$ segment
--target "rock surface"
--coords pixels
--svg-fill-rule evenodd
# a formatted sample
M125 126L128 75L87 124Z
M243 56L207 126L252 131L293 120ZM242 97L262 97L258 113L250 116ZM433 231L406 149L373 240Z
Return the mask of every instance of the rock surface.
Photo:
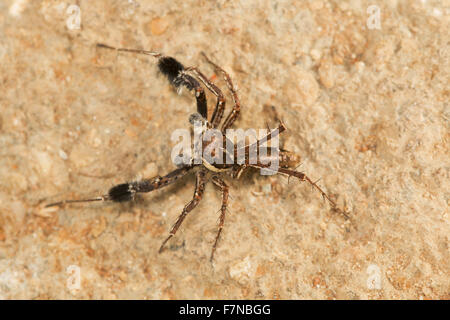
M63 1L34 1L10 0L0 2L0 232L0 299L256 299L450 299L449 216L449 8L436 1L376 1L381 17L378 25L369 1L193 1L74 1L79 7ZM221 196L214 184L209 184L201 204L190 214L163 254L157 250L184 205L191 199L195 182L193 175L166 189L142 196L132 204L82 204L43 210L44 204L68 198L83 198L104 194L111 186L147 174L164 174L175 168L169 157L174 144L169 137L176 128L189 128L188 118L195 110L194 99L187 91L179 95L158 72L152 57L121 53L96 48L96 42L159 51L175 57L187 66L196 65L225 91L226 86L201 56L202 50L231 74L243 105L237 128L264 128L277 123L266 107L273 105L289 130L281 137L285 148L295 152L303 159L300 169L319 182L351 215L350 221L335 213L308 185L281 177L261 177L257 171L244 174L240 180L230 180L230 208L214 262L209 264L210 251L216 233ZM210 114L215 103L209 95ZM227 94L227 111L233 103Z

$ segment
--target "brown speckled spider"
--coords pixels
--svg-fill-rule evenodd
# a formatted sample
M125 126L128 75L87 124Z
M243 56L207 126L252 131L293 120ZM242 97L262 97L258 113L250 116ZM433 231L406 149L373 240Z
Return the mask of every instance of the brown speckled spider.
M63 205L67 203L97 201L104 201L123 202L133 200L137 193L150 192L164 187L173 183L187 174L194 171L196 176L196 184L193 199L186 205L170 230L169 236L164 240L159 250L161 254L167 241L175 235L188 213L196 207L202 198L208 178L222 191L222 203L218 229L212 249L210 258L212 262L221 233L224 224L229 194L229 187L221 177L222 173L227 172L234 178L239 178L244 169L251 167L262 169L269 168L265 161L250 161L249 149L253 146L260 146L275 137L286 129L281 120L278 128L269 132L266 136L249 145L244 146L245 152L245 161L222 164L211 162L202 156L200 164L192 162L182 165L167 175L120 184L111 188L106 195L89 199L77 200L65 200L47 205L46 207ZM117 48L102 44L97 44L97 47L115 50L119 52L130 52L152 56L158 59L158 65L159 69L177 89L185 88L194 93L197 105L197 113L191 116L190 122L200 119L207 128L219 128L225 109L225 98L221 90L214 84L196 67L185 68L182 64L173 58L154 52L144 50ZM346 213L337 209L335 202L314 182L303 173L290 169L296 161L294 154L277 148L279 166L276 172L290 177L294 177L307 182L320 193L330 204L333 209L341 212L347 217ZM225 133L233 124L240 112L240 102L230 77L224 70L209 59L206 55L202 53L207 62L213 66L218 73L222 75L233 98L233 108L220 126L221 138L209 142L224 146L227 139ZM207 109L207 102L204 90L200 82L218 99L212 116L208 120ZM236 160L237 147L231 150ZM202 146L202 151L209 145ZM222 148L223 152L227 153L226 149Z

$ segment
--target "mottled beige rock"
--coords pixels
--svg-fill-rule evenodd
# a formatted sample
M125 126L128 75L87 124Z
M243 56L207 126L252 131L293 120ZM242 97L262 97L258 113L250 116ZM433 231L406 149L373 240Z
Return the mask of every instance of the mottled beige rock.
M381 29L368 28L367 1L251 1L104 1L73 1L80 4L81 28L73 28L76 17L66 1L26 1L10 0L0 3L0 251L0 299L416 299L449 299L450 277L448 192L449 186L449 28L448 9L440 1L375 1L380 9ZM300 169L321 185L351 217L351 221L336 213L305 183L281 177L261 177L258 172L244 174L239 180L225 179L230 186L230 200L224 228L213 264L208 261L217 228L221 197L216 187L208 183L203 200L187 218L162 255L156 252L186 203L192 198L195 179L190 175L176 185L137 198L133 204L86 203L43 209L46 203L67 199L81 199L105 194L111 186L141 177L163 175L174 169L169 156L174 145L170 136L175 129L189 128L188 118L195 110L195 99L185 91L180 96L157 71L155 58L105 50L94 45L100 43L159 51L176 58L186 66L197 66L227 94L226 114L233 104L221 76L208 65L199 53L204 52L231 73L242 103L241 115L235 127L256 129L276 126L276 117L284 121L288 130L281 137L282 146L300 155ZM211 115L216 99L208 92L209 111Z
M151 24L150 28L151 32L151 34L156 35L160 35L164 33L169 25L169 22L167 18L164 18L158 17L154 19L153 19L150 24Z
M141 176L145 178L150 178L154 177L158 175L158 170L157 166L154 162L150 162L145 166L143 171L141 172Z
M293 105L303 105L309 106L313 105L316 101L318 97L319 91L319 87L314 77L310 72L303 70L295 69L295 71L291 72L290 76L285 86L283 91L287 94Z
M325 60L320 63L320 66L318 70L321 84L326 88L329 89L333 87L335 82L335 76L334 67L330 60Z
M255 268L254 264L249 256L248 256L241 260L240 260L230 263L229 272L230 277L238 282L243 285L247 285L250 280L252 279L255 272Z

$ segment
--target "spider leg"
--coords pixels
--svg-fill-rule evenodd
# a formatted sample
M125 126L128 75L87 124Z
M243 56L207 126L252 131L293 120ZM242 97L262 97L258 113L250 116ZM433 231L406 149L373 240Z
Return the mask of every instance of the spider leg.
M96 198L84 199L78 200L68 199L57 202L52 203L45 205L45 208L57 206L62 206L69 203L91 202L101 201L105 201L109 200L107 195L103 195L105 196L94 197Z
M113 47L105 44L99 43L97 43L97 47L102 48L104 48L114 50L121 52L129 52L141 54L148 55L152 56L156 58L159 58L163 56L162 54L157 52L144 50L137 49L119 48Z
M223 116L226 100L221 90L211 81L196 67L188 67L185 71L191 71L205 86L207 88L217 97L217 103L210 121L213 128L217 128Z
M248 144L244 146L239 146L239 144L235 144L231 141L230 143L233 147L233 157L235 165L239 165L240 166L233 170L232 175L235 178L239 178L240 175L249 163L256 164L257 162L257 156L262 157L260 148L261 148L263 144L278 136L278 135L287 129L281 121L278 128L272 130L266 135L252 144ZM267 161L271 161L266 154L264 157ZM271 150L276 148L274 147L266 147ZM228 139L225 135L226 141L228 145ZM271 155L269 157L272 157L272 153Z
M181 89L182 86L186 87L189 91L194 91L197 104L197 112L201 114L207 120L207 102L204 90L196 79L186 73L186 70L182 64L172 57L162 55L161 53L151 51L136 49L118 48L104 44L98 43L96 47L114 50L121 52L128 52L153 56L158 59L158 68L169 80L177 89Z
M321 193L322 197L328 201L331 206L333 210L336 210L340 212L347 218L349 218L347 214L341 210L338 209L336 204L319 186L306 175L304 173L290 169L284 168L278 168L275 173L278 173L286 175L290 177L291 176L298 178L299 180L308 182L312 187ZM249 166L257 168L264 168L268 170L271 170L269 166L267 165L262 164L258 163L259 164L250 164Z
M235 165L232 170L231 174L233 178L238 179L239 179L241 175L248 166L249 165L244 164L242 165Z
M163 242L160 247L159 252L160 253L162 252L165 245L175 234L181 225L188 213L194 209L198 204L202 198L205 187L206 181L206 170L202 169L196 173L196 185L194 194L192 199L183 209L182 213L178 217L171 229L169 235Z
M271 131L265 136L252 144L243 147L245 151L246 163L248 164L250 150L254 149L259 150L260 146L269 141L273 138L277 137L280 133L284 132L286 129L285 125L281 122L280 123L278 127L278 128ZM234 147L234 152L235 160L237 157L239 148L238 149L236 145Z
M223 227L225 219L225 216L227 208L229 192L229 188L227 184L222 179L215 175L212 179L213 183L221 189L222 193L222 200L221 213L220 217L218 230L212 250L210 260L212 263L214 256L214 255Z
M180 178L184 176L195 166L192 165L179 168L162 177L158 176L151 179L147 179L126 183L120 184L113 187L108 191L108 196L109 200L116 202L120 202L129 201L133 199L136 193L145 193L153 191L162 188L175 182Z
M190 165L177 169L162 177L159 176L151 179L146 179L128 183L119 184L111 188L108 192L108 194L91 199L73 200L64 200L46 205L46 207L59 206L69 203L100 201L104 201L123 202L132 200L137 192L141 193L153 191L164 187L175 182L180 178L186 175L194 166Z
M207 119L207 102L205 93L199 82L193 77L185 73L185 71L181 71L177 77L173 81L174 86L177 88L181 88L181 86L185 86L189 91L194 91L197 104L197 112L205 119ZM162 73L166 72L160 68Z
M220 67L209 59L206 55L206 54L202 52L202 54L209 64L210 64L218 71L222 74L229 90L231 92L234 104L232 111L229 113L222 126L222 131L224 131L230 127L234 122L237 118L240 112L240 101L237 95L236 89L234 87L231 79L227 72Z

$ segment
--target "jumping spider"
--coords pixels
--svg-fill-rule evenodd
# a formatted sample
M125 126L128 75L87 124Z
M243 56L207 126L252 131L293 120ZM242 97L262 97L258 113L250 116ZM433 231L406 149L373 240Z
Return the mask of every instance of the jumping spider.
M245 145L245 163L219 164L209 162L203 157L200 164L191 163L182 165L167 175L120 184L112 187L107 194L95 198L79 200L65 200L47 205L46 207L59 206L69 203L97 201L104 201L123 202L133 200L136 194L150 192L170 185L189 173L195 170L196 184L193 199L186 205L170 230L169 236L164 240L159 250L160 254L168 240L174 236L189 212L195 208L202 198L209 175L212 181L222 192L222 203L218 229L212 249L210 261L212 261L223 228L227 207L229 192L229 187L221 177L222 172L229 172L233 178L238 178L245 169L250 167L262 169L267 169L268 165L259 161L255 163L249 160L249 150L251 146L264 144L286 129L281 120L278 128L269 132L269 134L250 145ZM177 89L186 88L195 95L198 112L191 117L190 121L201 119L208 128L219 128L224 112L226 100L221 90L196 67L185 67L175 59L157 52L134 49L118 48L99 43L96 47L114 50L118 52L130 52L152 56L158 59L158 68ZM290 177L294 177L307 182L320 193L329 203L333 209L342 213L347 217L346 213L336 207L335 203L319 186L303 173L292 169L293 153L278 149L279 168L276 172ZM229 75L220 67L209 59L203 52L202 54L206 60L224 79L233 99L233 108L220 127L222 141L215 141L215 143L224 145L227 138L224 133L231 127L239 115L240 111L240 103L237 93ZM207 113L207 102L204 90L200 82L218 99L213 113L209 121ZM202 151L208 146L204 144ZM236 155L236 147L233 154ZM223 152L227 152L224 147Z

